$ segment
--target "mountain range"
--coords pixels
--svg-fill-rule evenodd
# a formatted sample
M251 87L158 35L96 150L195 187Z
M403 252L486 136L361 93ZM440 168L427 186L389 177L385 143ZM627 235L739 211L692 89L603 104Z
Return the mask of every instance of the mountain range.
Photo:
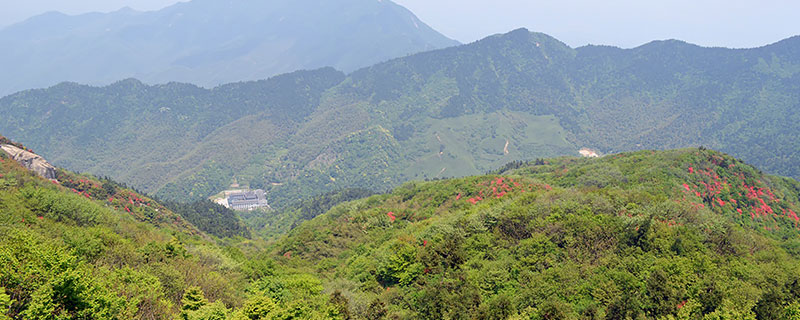
M705 48L678 41L657 41L632 49L595 46L572 48L547 35L521 29L470 44L401 57L347 74L329 68L296 72L254 82L241 82L208 89L181 83L149 86L131 78L102 88L66 83L47 89L25 91L0 99L0 130L13 139L22 138L58 166L110 176L167 199L186 201L213 195L233 182L265 189L278 207L321 193L351 187L382 191L408 180L470 175L489 171L511 161L575 154L583 146L604 153L645 148L663 149L702 145L734 154L772 173L799 178L800 118L800 38L796 37L756 49Z
M350 71L392 58L459 44L430 28L408 10L388 0L345 0L334 2L318 0L291 1L287 0L271 1L241 0L233 1L195 0L178 3L158 11L140 12L128 8L109 13L93 13L71 16L55 12L43 14L0 30L0 68L5 76L0 81L0 96L24 89L46 87L65 81L93 84L106 84L125 78L135 77L149 83L164 83L172 81L190 82L208 87L230 82L261 79L296 70L332 66L341 70Z

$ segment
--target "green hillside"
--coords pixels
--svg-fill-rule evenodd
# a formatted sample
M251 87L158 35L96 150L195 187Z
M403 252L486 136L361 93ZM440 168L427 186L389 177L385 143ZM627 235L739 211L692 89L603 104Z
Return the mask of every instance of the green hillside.
M577 154L578 148L591 148L603 154L634 150L706 146L735 155L773 174L798 178L800 106L800 38L794 37L765 47L749 49L704 48L678 41L657 41L632 49L592 46L573 49L551 37L521 29L466 45L407 56L359 70L346 76L332 69L297 72L258 82L237 83L208 90L185 84L146 86L132 79L101 88L64 84L49 89L26 91L0 99L0 130L13 138L21 138L56 164L69 169L107 175L165 199L183 201L201 199L220 192L233 182L267 190L272 205L281 209L304 198L346 188L364 188L382 192L405 181L480 174L512 161Z
M59 184L37 177L0 152L0 315L16 319L576 319L796 319L800 308L800 183L792 179L770 176L726 154L695 148L669 151L644 151L611 155L596 159L568 157L509 163L494 174L405 184L389 193L344 203L340 202L366 195L363 190L347 190L311 199L283 213L292 224L312 217L272 244L261 240L262 231L254 232L253 240L239 236L215 238L197 229L168 208L112 181L60 171ZM183 204L176 212L204 212ZM268 220L284 227L286 221Z
M337 309L322 292L321 280L312 275L276 265L271 257L266 256L263 241L246 239L235 233L233 238L213 238L189 223L177 212L204 216L202 204L179 206L176 213L155 201L111 181L78 175L61 170L57 183L37 177L0 151L0 319L256 319L262 311L278 318L329 319L337 317ZM218 230L228 223L222 215L213 222ZM263 292L272 290L269 296Z
M597 159L559 158L508 167L499 174L438 181L408 183L388 194L342 204L295 229L275 246L275 255L283 255L282 263L320 274L328 291L339 290L345 298L352 319L777 319L796 319L800 304L800 182L766 175L728 155L701 149L684 149L671 151L645 151L612 155Z

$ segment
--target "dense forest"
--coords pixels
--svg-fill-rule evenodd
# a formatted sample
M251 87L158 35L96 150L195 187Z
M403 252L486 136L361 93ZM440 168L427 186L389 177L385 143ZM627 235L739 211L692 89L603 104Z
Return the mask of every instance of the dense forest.
M0 151L0 312L13 319L106 319L110 318L187 319L770 319L797 319L800 309L800 181L768 175L732 156L703 148L614 154L597 159L566 157L512 163L489 175L410 182L389 192L371 196L365 190L343 190L305 201L284 212L292 230L273 241L263 241L264 231L253 229L249 239L241 233L214 235L215 230L237 230L223 211L185 205L174 210L119 183L60 170L57 182L38 178ZM183 214L207 215L195 227Z
M66 83L47 89L25 91L0 99L0 130L12 138L20 139L57 165L77 171L109 176L165 199L184 202L201 200L226 188L235 179L243 184L267 190L272 205L282 209L306 198L351 187L382 191L406 181L472 175L494 170L507 162L574 154L584 146L605 154L646 148L659 150L704 145L742 158L768 172L798 178L800 113L794 112L800 105L800 37L791 38L761 48L745 49L705 48L678 41L656 41L630 50L593 45L573 49L551 37L521 29L465 45L417 54L385 62L345 75L331 68L291 73L262 81L236 83L209 89L178 83L150 86L131 79L100 88Z
M701 319L794 319L800 310L800 218L800 183L794 180L768 176L726 154L700 149L685 149L659 152L649 151L612 155L599 159L557 158L529 164L502 174L428 182L410 182L388 194L343 204L291 231L275 248L275 254L283 254L287 264L317 272L348 299L352 318L447 319Z

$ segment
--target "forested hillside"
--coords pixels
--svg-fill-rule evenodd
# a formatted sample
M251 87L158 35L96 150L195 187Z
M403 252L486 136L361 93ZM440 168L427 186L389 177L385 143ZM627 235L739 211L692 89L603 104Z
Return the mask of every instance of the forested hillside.
M665 151L643 151L610 155L597 159L569 157L512 163L491 175L404 184L389 193L344 203L339 201L364 196L361 190L343 191L309 200L286 212L293 223L324 213L298 226L272 244L231 234L216 238L203 233L164 206L114 182L61 171L56 182L37 177L0 151L0 314L15 318L104 319L110 318L185 319L566 319L570 318L795 319L800 312L800 185L796 180L766 175L732 156L700 148ZM205 212L185 204L178 212Z
M800 182L766 175L729 155L701 149L646 151L610 155L600 159L557 158L522 165L498 174L430 182L410 182L388 194L343 204L293 230L275 246L275 255L283 255L283 263L319 273L329 289L342 291L350 317L358 319L792 319L800 313Z
M702 145L733 154L773 174L800 178L800 126L800 38L794 37L765 47L750 49L704 48L678 41L657 41L632 49L592 46L573 49L548 36L521 29L469 44L396 59L344 75L331 69L297 72L262 81L231 84L208 90L178 83L150 87L131 79L101 88L64 84L45 90L26 91L0 99L0 129L13 138L21 137L59 166L113 177L162 198L181 201L201 199L225 189L235 179L242 184L267 190L272 205L281 209L304 198L346 188L362 188L380 192L406 181L481 174L513 161L574 154L584 146L603 154L644 148L667 149Z
M50 181L36 176L0 151L0 319L188 319L257 319L268 312L274 317L316 319L340 318L336 308L323 293L321 280L310 274L275 265L273 258L264 254L265 243L237 237L216 239L200 231L180 215L157 202L111 181L59 171L59 180ZM178 207L178 212L203 215L204 205ZM218 219L210 232L224 229L229 221ZM222 236L240 236L235 232Z
M94 13L72 16L52 11L0 29L0 66L5 76L0 81L0 96L24 89L47 87L63 81L71 81L90 84L107 84L125 78L135 77L148 83L189 82L208 87L230 82L262 79L286 72L331 66L341 70L350 71L393 58L459 44L432 29L405 8L388 0L340 0L334 3L322 0L296 1L289 0L220 2L215 0L192 0L178 3L157 11L139 12L128 8L108 13Z

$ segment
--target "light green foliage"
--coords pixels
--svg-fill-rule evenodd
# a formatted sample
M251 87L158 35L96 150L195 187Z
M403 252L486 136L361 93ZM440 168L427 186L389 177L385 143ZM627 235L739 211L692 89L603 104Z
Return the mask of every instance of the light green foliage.
M763 175L732 157L708 150L687 149L662 152L641 151L591 159L563 158L538 161L500 175L407 184L391 193L342 204L296 229L278 243L278 254L291 252L290 264L316 268L328 279L356 282L351 286L370 293L387 306L386 317L425 319L459 318L518 319L584 318L747 319L792 312L791 305L800 298L800 257L795 249L800 226L787 212L799 208L800 189L795 181ZM763 199L777 212L786 209L787 215L751 219L750 211L735 211L758 201L748 198L742 183L762 189ZM364 318L381 313L369 299L349 300L350 317ZM706 190L702 183L713 185L725 186ZM690 194L682 184L692 187Z
M321 279L311 274L277 265L262 241L227 239L213 241L166 207L107 179L100 180L63 171L58 173L63 180L60 185L37 177L16 163L1 157L0 176L16 179L15 185L0 190L0 284L4 294L0 294L0 310L13 319L189 319L228 319L236 315L243 305L250 303L250 311L271 311L270 319L299 318L326 319L337 310L330 305ZM159 211L160 218L146 219L135 214L144 207ZM268 296L276 307L269 310L257 301L250 302L251 297ZM130 212L122 208L135 208Z
M13 230L3 236L0 243L0 279L17 294L18 300L27 302L27 306L21 314L31 318L44 318L54 316L65 319L79 319L91 316L101 318L118 314L122 310L123 300L104 288L104 283L90 277L89 268L74 257L32 236Z
M800 319L800 302L795 302L785 307L785 312L782 317L782 320L796 320Z
M181 309L184 311L197 311L202 307L208 304L208 302L200 288L196 286L194 286L186 289L186 290L181 301L182 305Z
M65 195L51 189L41 188L25 188L19 191L27 202L33 212L51 219L61 222L69 221L84 226L91 225L97 221L102 209L94 203L84 201L77 195Z
M376 275L377 279L386 285L393 285L397 284L405 286L413 283L417 276L421 275L424 269L422 264L417 261L417 249L406 243L396 243L388 252L391 254L383 260L379 266Z
M255 320L264 319L269 319L269 314L276 310L277 310L277 306L270 298L266 296L256 295L246 301L244 306L238 311L238 315L243 319Z
M608 156L598 159L558 158L511 164L496 174L440 181L408 183L390 193L341 203L333 198L312 202L296 210L304 214L327 210L268 246L259 239L225 238L212 240L181 225L148 223L133 216L36 177L12 163L0 163L3 175L18 180L15 186L0 190L0 266L0 307L7 305L10 318L123 319L492 319L610 318L615 319L763 319L796 317L800 288L800 225L793 214L800 211L800 182L768 176L730 156L701 148L659 152L645 151ZM78 207L96 211L94 223L82 224ZM766 214L765 204L776 214Z
M5 288L1 287L0 288L0 319L11 319L6 316L6 314L9 310L13 301L11 300L10 296L6 295Z
M205 297L203 292L198 286L193 286L186 289L181 302L182 304L180 317L183 319L188 320L223 320L228 319L229 311L221 301L216 301L210 304Z

